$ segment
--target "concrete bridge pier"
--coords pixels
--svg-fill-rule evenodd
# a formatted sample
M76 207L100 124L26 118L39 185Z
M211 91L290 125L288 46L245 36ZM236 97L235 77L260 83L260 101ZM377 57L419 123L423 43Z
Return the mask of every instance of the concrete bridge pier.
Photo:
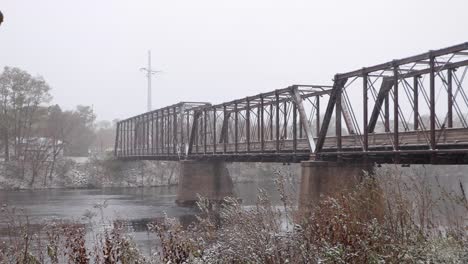
M328 196L332 196L337 193L344 190L350 190L363 179L364 173L372 171L372 165L360 163L356 164L316 161L305 161L301 163L302 169L300 191L299 206L304 209L309 208L318 202L321 195Z
M197 195L200 195L214 201L218 201L227 196L233 196L233 183L225 163L221 161L205 161L185 160L180 162L180 171L178 189L176 203L185 206L191 206L195 204L198 199Z

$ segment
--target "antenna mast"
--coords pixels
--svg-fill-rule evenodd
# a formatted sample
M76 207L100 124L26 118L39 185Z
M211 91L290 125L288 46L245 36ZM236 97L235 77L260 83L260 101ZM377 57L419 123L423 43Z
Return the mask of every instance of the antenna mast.
M140 70L145 72L146 73L148 85L147 90L147 110L148 112L152 110L152 75L162 71L156 71L152 70L151 61L151 52L149 49L148 54L148 66L145 68L140 68Z

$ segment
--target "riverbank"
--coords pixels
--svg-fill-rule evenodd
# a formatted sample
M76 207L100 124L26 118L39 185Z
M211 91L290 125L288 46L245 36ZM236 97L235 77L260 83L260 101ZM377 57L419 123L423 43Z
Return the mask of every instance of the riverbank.
M27 166L23 172L21 164L14 162L0 162L0 189L13 190L44 189L55 189L59 188L70 189L88 189L112 187L152 187L177 185L180 167L178 162L168 161L128 161L126 162L115 160L111 158L63 158L56 161L53 171L45 169L40 171L33 181L32 171ZM276 173L290 174L295 181L299 181L300 171L300 164L294 164L288 165L269 163L227 163L226 165L234 183L255 182L272 180L272 176Z
M139 193L140 189L128 188L129 192L135 192L131 198L128 193L114 194L111 200L108 194L98 190L88 199L79 199L68 192L59 199L46 197L53 207L40 209L30 204L31 196L25 196L25 203L37 211L39 217L43 218L42 210L52 215L56 205L54 201L67 202L63 207L68 209L78 202L92 208L84 215L85 221L64 221L65 217L46 222L42 225L31 224L35 218L26 212L3 207L3 217L7 218L6 239L15 243L0 243L0 257L9 263L24 262L26 257L31 263L64 263L81 259L86 263L241 263L247 262L258 263L465 263L468 259L468 225L464 221L468 211L466 196L460 192L440 192L426 188L424 172L414 172L420 178L404 183L397 172L381 170L374 178L368 178L352 190L336 193L330 197L325 197L309 211L297 209L296 192L282 188L288 185L285 177L277 177L277 184L270 189L253 192L255 203L240 204L238 199L227 198L223 207L212 206L208 200L201 198L195 223L191 217L189 228L181 211L188 209L175 206L173 202L175 195L162 192L148 201L148 192ZM270 199L272 190L280 193L279 199ZM97 223L92 231L86 226L86 222ZM375 198L382 200L381 207L375 203ZM146 239L144 244L138 243L142 236ZM29 245L37 245L37 251L33 251ZM33 199L34 203L43 206L38 199ZM461 210L457 218L455 206ZM97 200L101 203L92 207ZM148 205L141 207L143 201ZM29 220L23 220L27 214ZM22 192L11 192L16 195ZM175 211L167 211L168 207Z

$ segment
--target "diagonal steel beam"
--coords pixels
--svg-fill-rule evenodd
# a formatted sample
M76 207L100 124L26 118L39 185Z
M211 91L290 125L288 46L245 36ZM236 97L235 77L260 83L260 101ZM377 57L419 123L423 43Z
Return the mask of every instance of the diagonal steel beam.
M343 118L345 122L348 132L350 135L355 134L355 130L352 122L352 118L349 110L345 101L346 100L344 96L342 96L342 102L341 104L342 108L341 112L342 111Z
M186 153L186 157L190 154L192 153L193 146L198 128L198 120L201 114L201 111L199 110L195 111L194 110L194 115L193 119L192 128L190 134L188 147Z
M315 152L316 147L313 136L311 128L308 121L307 115L304 108L303 104L303 100L301 96L297 86L293 86L290 92L294 102L296 105L299 112L300 119L303 125L303 129L305 130L307 140L311 153Z
M375 103L369 122L368 129L368 133L373 133L376 125L384 102L394 84L394 80L391 78L383 78L381 86L375 102Z
M341 94L342 90L348 79L346 78L341 78L339 79L337 75L334 82L333 88L330 94L330 97L328 103L320 132L318 136L316 145L315 149L315 153L319 153L322 149L324 144L329 125L332 117L335 106L337 100L338 94Z
M225 112L224 115L223 126L222 124L220 139L219 138L219 143L224 143L227 137L228 127L229 120L231 115L231 112Z

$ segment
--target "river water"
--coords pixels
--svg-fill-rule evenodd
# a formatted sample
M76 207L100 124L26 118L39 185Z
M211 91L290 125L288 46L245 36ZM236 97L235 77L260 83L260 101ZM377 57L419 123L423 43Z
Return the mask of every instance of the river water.
M123 188L86 189L59 189L37 190L11 191L0 190L0 204L24 209L24 214L28 215L29 221L34 224L41 224L54 219L78 221L88 225L91 229L100 228L88 223L97 222L110 224L115 220L123 220L127 222L132 230L131 235L142 250L147 253L151 252L154 247L154 235L148 233L146 227L149 222L164 216L178 218L183 224L187 224L194 220L195 209L177 206L175 202L177 190L177 186L169 186L167 187ZM279 203L280 198L274 182L264 182L240 183L235 184L235 193L242 201L243 205L247 206L255 204L258 187L266 190L270 196L273 203ZM7 215L0 213L0 231L4 227ZM92 220L84 216L94 214Z

